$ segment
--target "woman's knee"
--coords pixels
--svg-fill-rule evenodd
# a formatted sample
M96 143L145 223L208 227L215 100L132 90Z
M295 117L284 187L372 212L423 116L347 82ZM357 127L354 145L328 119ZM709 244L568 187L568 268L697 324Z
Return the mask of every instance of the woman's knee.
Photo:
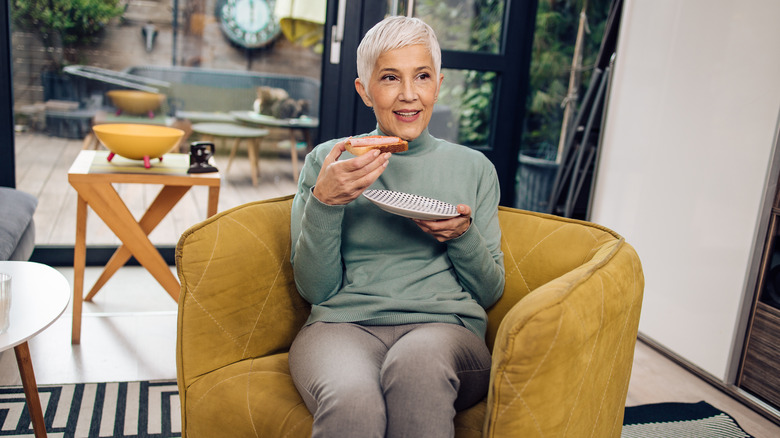
M314 415L315 419L315 427L323 431L336 431L339 435L332 435L325 433L321 436L347 436L362 437L383 436L387 424L386 409L384 398L380 391L369 390L353 385L345 385L336 390L329 391L320 398Z

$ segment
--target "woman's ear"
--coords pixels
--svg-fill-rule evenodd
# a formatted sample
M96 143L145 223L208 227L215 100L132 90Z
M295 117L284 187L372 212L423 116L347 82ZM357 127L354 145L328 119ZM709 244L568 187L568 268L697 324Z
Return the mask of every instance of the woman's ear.
M355 78L355 87L358 94L359 94L365 105L372 109L373 103L364 86L362 82L359 78Z
M435 96L435 103L436 101L437 103L440 90L443 83L444 75L443 73L440 73L439 77L439 81Z

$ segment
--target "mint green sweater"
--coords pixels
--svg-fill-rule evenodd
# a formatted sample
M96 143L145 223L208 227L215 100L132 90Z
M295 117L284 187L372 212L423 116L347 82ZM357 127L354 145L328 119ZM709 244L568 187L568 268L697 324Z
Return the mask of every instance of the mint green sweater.
M291 221L292 251L291 259L298 291L312 306L307 325L317 321L336 322L352 322L368 325L394 325L425 322L459 323L483 338L486 330L486 308L494 304L503 292L504 274L497 209L500 194L496 172L491 162L480 152L434 138L426 130L410 144L407 152L392 154L388 167L370 189L384 189L421 195L454 204L466 204L472 208L472 224L463 235L444 243L423 232L412 220L383 211L362 196L345 206L324 205L311 194L323 161L338 139L318 145L306 158L293 204ZM350 153L344 152L340 159L353 158ZM376 130L366 135L383 134Z

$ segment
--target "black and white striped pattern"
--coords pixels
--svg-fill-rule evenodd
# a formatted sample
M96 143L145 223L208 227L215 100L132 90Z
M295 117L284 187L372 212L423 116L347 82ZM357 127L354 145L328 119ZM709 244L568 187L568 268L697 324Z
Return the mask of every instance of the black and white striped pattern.
M746 438L750 437L726 414L720 414L713 417L697 420L684 421L665 423L652 423L629 425L624 426L621 434L621 438L667 438L671 437L680 438Z
M164 438L181 436L180 405L176 380L153 382L146 381L57 385L43 385L38 388L49 437L75 438L80 437ZM22 387L1 387L0 392L0 437L34 437Z
M705 402L697 403L663 403L631 407L627 408L621 438L752 438L749 434L742 430L735 420L727 414L718 410Z

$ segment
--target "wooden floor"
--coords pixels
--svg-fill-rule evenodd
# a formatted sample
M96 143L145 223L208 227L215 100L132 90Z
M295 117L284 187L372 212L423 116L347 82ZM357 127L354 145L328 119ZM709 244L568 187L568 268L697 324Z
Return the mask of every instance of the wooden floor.
M82 148L82 141L31 133L18 133L16 137L15 147L16 185L18 189L36 196L39 202L34 217L36 225L36 245L73 245L75 241L76 193L67 180L67 171ZM218 145L216 163L223 175L219 203L219 212L252 201L277 197L294 193L296 189L289 155L266 153L261 156L259 184L255 187L251 183L249 162L246 150L239 150L228 174L224 171L229 153L224 146ZM194 187L150 235L152 242L158 245L175 245L182 232L192 225L206 218L207 192L206 187ZM118 184L115 188L138 220L160 189L160 186L131 184ZM92 213L88 217L87 245L117 245L119 241L97 216Z
M705 401L715 407L731 415L747 433L757 438L772 438L780 436L780 426L774 423L695 375L649 346L641 342L637 343L626 405L631 406L654 403L673 402L695 403L701 401Z

